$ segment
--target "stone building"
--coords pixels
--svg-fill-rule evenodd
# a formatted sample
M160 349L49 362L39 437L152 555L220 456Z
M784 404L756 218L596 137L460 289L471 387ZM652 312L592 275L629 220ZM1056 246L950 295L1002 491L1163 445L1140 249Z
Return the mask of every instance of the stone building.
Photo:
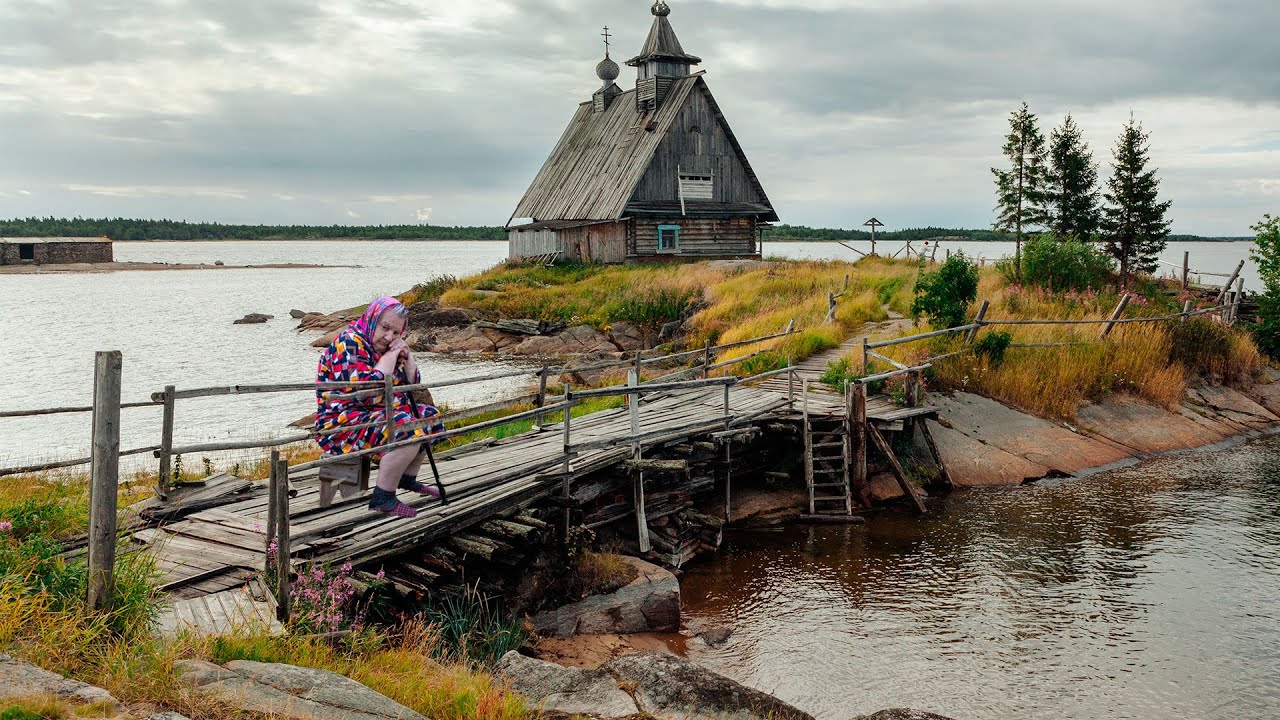
M113 262L113 244L107 237L16 237L14 238L0 238L0 265L90 263L106 263Z
M652 6L653 23L640 53L625 63L638 71L634 89L624 91L615 84L621 69L607 54L595 70L602 83L591 99L582 103L507 223L510 258L544 257L584 262L615 263L663 257L718 258L759 257L758 237L764 225L779 219L701 72L690 71L701 59L684 51L669 21L670 7L662 0Z

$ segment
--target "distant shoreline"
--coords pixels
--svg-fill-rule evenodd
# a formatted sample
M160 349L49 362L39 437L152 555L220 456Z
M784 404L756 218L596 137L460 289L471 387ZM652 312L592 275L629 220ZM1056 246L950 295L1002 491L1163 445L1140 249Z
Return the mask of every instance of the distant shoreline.
M57 274L84 273L102 273L128 271L203 270L272 269L331 269L357 267L349 265L329 265L289 263L241 265L209 264L186 264L143 262L113 262L109 263L66 263L35 265L0 265L0 275ZM140 242L158 242L156 241L136 241Z
M335 238L329 237L301 238L280 237L276 238L217 238L181 239L115 240L114 244L187 243L259 242L453 242L478 243L506 243L507 239L456 239L434 238L379 238L357 237ZM802 243L806 244L827 243L867 243L869 239L836 240L783 237L784 238L763 238L764 243ZM1200 237L1195 239L1170 239L1167 243L1252 243L1255 239L1228 237L1220 238ZM940 241L942 245L961 243L1013 243L1014 239L987 239L969 238L949 239L945 238ZM904 240L891 238L879 238L876 243L904 243ZM910 242L918 244L924 241L914 239Z

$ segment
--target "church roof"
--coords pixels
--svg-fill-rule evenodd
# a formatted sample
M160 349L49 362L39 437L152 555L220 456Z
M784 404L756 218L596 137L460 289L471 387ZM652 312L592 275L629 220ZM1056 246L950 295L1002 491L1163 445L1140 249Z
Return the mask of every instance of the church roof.
M705 92L738 156L746 168L768 214L767 221L777 219L740 146L725 122L700 73L675 80L667 99L653 111L642 114L637 108L634 89L621 93L604 112L595 112L591 101L581 104L552 152L518 204L512 218L531 218L536 222L560 220L617 220L631 210L627 205L651 163L655 152L671 128L690 94L697 89Z

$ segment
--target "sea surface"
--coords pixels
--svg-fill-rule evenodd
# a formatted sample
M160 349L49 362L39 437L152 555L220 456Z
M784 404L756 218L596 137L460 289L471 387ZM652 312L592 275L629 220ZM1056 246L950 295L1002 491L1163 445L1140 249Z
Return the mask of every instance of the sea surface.
M383 294L398 294L423 281L446 273L461 277L490 267L506 258L506 242L274 241L124 242L115 244L116 260L130 262L258 264L287 263L358 266L322 268L141 271L83 274L0 275L0 334L9 346L8 388L0 397L0 410L91 405L94 351L118 349L124 351L123 401L141 401L170 384L180 388L312 381L319 350L308 346L314 335L296 333L290 309L332 311L365 303ZM175 442L179 444L264 438L291 432L284 426L312 411L315 400L307 393L229 396L179 402ZM89 454L88 414L0 420L0 468ZM1248 252L1249 243L1173 243L1163 259L1180 266L1184 249L1190 252L1192 268L1228 274ZM124 449L158 445L161 412L154 408L123 410L121 439ZM467 360L419 354L418 359L427 376L445 379L485 373L500 365L520 368L520 361ZM520 393L521 383L501 382L441 389L437 400L455 405L476 404ZM764 256L856 260L857 254L837 243L764 243ZM1013 243L944 243L938 254L959 250L989 262L1013 252ZM277 316L262 325L232 325L232 321L254 311ZM881 255L902 252L902 243L878 243ZM1246 285L1257 287L1255 266L1246 264ZM869 242L849 243L866 251Z
M926 519L890 510L869 516L866 526L792 528L782 532L732 532L716 558L688 567L681 583L684 620L690 631L727 626L735 630L723 647L689 643L690 658L748 685L773 693L822 720L840 720L890 707L912 707L963 720L1168 719L1226 720L1280 718L1280 435L1228 448L1194 451L1088 477L1045 481L1030 486L960 492L930 500Z

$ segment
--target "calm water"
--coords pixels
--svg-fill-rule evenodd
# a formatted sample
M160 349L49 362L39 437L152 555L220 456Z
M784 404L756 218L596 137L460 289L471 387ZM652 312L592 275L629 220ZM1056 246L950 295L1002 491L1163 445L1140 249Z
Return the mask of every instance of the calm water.
M1280 436L1234 447L1169 457L1118 471L1018 488L964 492L931 501L928 519L884 512L862 527L734 533L717 559L689 568L682 585L689 628L732 626L736 631L721 649L693 644L690 657L747 684L769 691L825 720L839 720L886 707L911 706L966 720L1018 718L1277 718L1280 712Z
M123 400L140 401L169 384L181 387L311 381L318 351L308 345L314 334L297 335L289 309L330 311L365 303L379 295L400 293L416 283L441 274L469 275L506 258L506 242L393 242L295 241L279 242L117 243L115 253L120 261L247 264L296 263L361 266L328 269L131 272L83 274L0 276L0 335L12 346L9 374L18 381L18 391L0 397L0 410L91 404L93 351L116 349L124 350ZM305 393L200 399L179 403L177 443L256 438L283 433L285 424L311 411L312 402ZM0 467L53 458L88 455L88 415L66 415L40 419L0 419ZM1248 243L1172 244L1165 255L1170 262L1180 263L1183 249L1190 249L1194 268L1228 273L1247 252ZM158 409L124 410L121 439L126 448L157 444L161 419ZM837 243L765 243L766 256L851 260L857 256ZM447 379L494 368L493 361L451 359L419 355L419 362L429 376ZM477 403L520 391L518 385L509 382L444 389L438 400L455 404ZM956 243L942 246L965 250L970 256L994 259L1013 252L1012 243ZM230 322L252 311L273 314L277 318L263 325L235 326ZM880 243L879 252L893 254L901 243ZM1248 265L1247 281L1256 284L1254 268Z

